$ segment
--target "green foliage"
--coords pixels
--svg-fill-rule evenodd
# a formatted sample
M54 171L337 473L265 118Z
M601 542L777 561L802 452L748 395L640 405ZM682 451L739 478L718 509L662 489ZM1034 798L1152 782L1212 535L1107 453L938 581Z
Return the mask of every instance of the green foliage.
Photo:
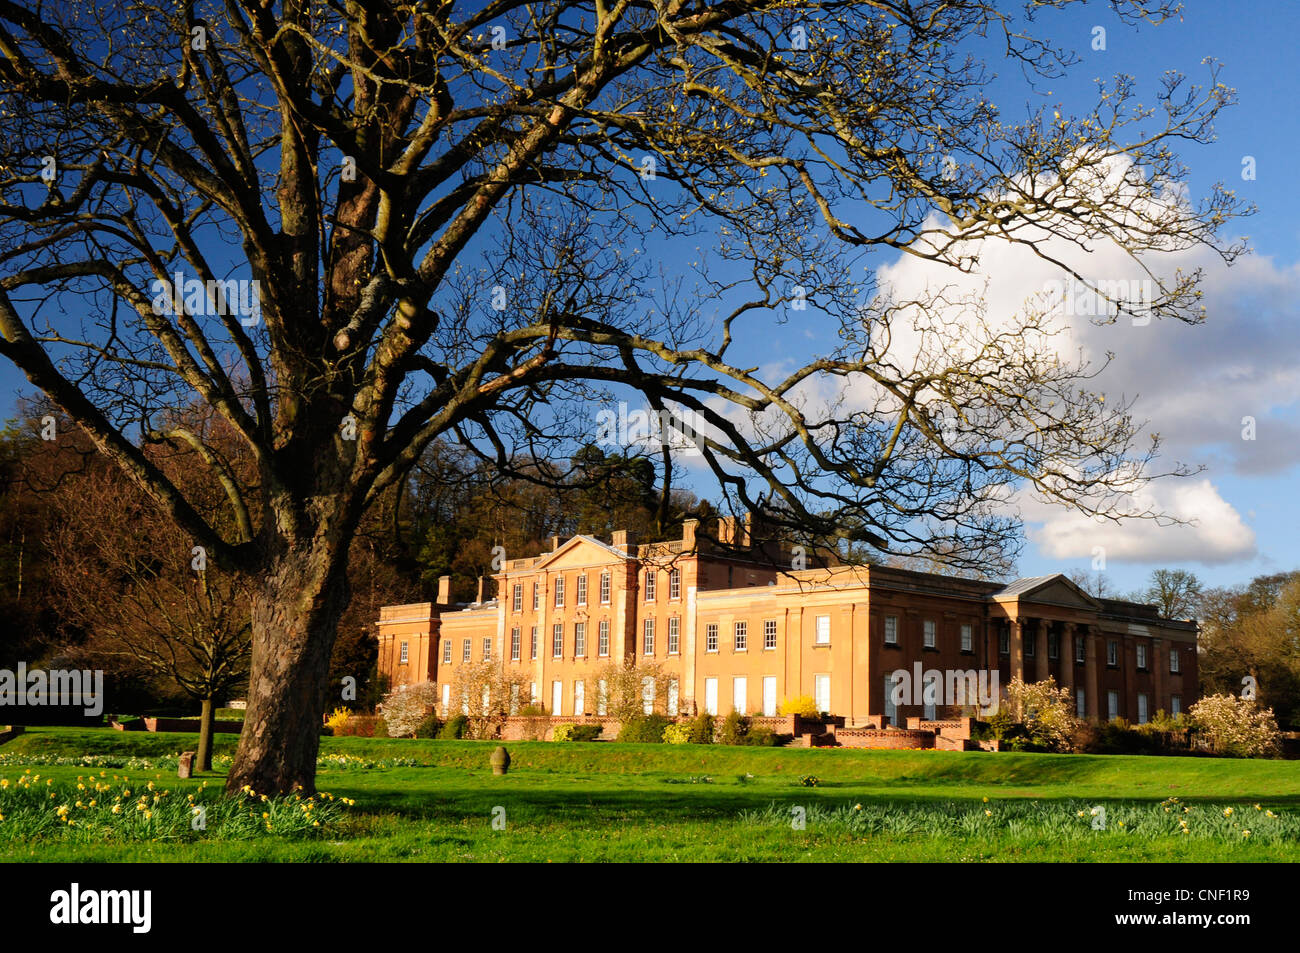
M624 722L618 740L622 742L637 743L661 743L665 740L664 736L666 728L671 724L670 720L664 716L656 714L636 716Z
M567 723L556 726L552 735L553 742L588 742L597 740L603 729L601 725L582 725Z
M430 711L419 724L416 728L414 733L416 738L427 739L433 739L438 737L441 727L441 722L436 711Z
M702 712L689 722L690 732L689 740L693 744L713 744L715 736L715 718L706 712Z
M456 714L447 720L441 727L437 737L443 740L458 740L464 737L468 724L468 718L463 714Z
M735 745L742 745L746 743L746 739L751 725L750 719L733 710L724 719L718 730L718 740L720 744Z

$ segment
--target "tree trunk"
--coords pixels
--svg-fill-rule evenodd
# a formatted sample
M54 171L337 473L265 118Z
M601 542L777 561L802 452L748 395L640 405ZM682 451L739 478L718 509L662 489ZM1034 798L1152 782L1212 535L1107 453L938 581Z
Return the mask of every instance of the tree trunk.
M198 748L196 757L197 771L212 771L212 754L215 711L213 698L209 697L201 701L200 727Z
M330 660L340 616L347 603L346 554L331 546L288 548L274 561L252 601L252 654L247 707L240 741L227 781L226 790L232 794L249 785L257 794L280 795L296 791L313 792Z

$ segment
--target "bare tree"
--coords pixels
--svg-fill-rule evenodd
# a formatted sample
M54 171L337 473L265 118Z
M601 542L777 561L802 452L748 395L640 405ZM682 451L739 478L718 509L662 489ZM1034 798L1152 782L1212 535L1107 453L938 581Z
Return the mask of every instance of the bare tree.
M1092 368L1062 359L1051 347L1051 316L1040 306L1009 328L940 293L910 302L875 294L863 257L891 249L971 272L982 239L1016 241L1048 258L1047 241L1116 243L1155 285L1143 315L1199 321L1198 272L1163 277L1158 254L1203 245L1233 257L1217 234L1240 207L1218 186L1199 205L1185 199L1175 143L1206 141L1231 89L1167 75L1152 107L1138 105L1130 80L1109 84L1082 116L1057 116L1047 104L1005 121L980 49L1037 77L1061 75L1074 57L1034 34L1034 1L1018 16L992 0L921 0L903 5L777 0L551 0L171 3L0 1L0 352L72 417L220 567L255 579L250 707L228 786L270 792L312 787L330 648L349 597L344 567L361 514L439 438L452 439L506 470L516 461L566 460L593 428L593 408L624 395L700 428L699 453L733 505L806 533L971 566L1005 558L1021 538L1006 492L1020 486L1091 515L1113 516L1156 446L1134 447L1140 428L1123 405L1088 392ZM165 407L193 399L208 403L243 440L256 465L256 500L192 432L166 435L194 447L221 482L237 520L222 532L143 453L137 437ZM794 314L839 331L839 344L787 373L760 374L736 345ZM1126 20L1159 21L1173 9L1164 0L1113 3ZM914 354L890 353L901 326L922 327ZM1117 316L1135 312L1135 303L1105 292Z
M1203 587L1197 576L1188 570L1157 569L1152 572L1147 588L1140 593L1140 600L1157 605L1163 617L1174 619L1191 619L1197 611L1197 606Z

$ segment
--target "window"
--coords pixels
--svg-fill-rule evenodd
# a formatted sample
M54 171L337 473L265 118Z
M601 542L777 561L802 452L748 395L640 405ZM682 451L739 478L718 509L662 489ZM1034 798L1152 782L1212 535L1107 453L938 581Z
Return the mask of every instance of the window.
M520 686L517 683L510 686L510 693L509 714L513 716L517 715L519 708L519 690Z
M814 681L815 703L819 712L830 712L830 675L819 674L815 676Z
M960 628L960 639L961 651L965 652L969 652L973 651L973 626L970 624L962 624Z
M1108 719L1112 721L1119 717L1119 693L1115 690L1108 690L1107 695Z
M574 647L575 657L586 658L586 622L575 622L574 627L575 642Z
M1036 635L1031 632L1022 634L1023 647L1024 655L1029 657L1036 656Z
M1169 657L1169 661L1170 665L1169 669L1170 673L1180 673L1180 655L1179 650L1175 647L1170 650Z
M562 714L562 705L563 683L557 680L552 683L552 705L551 716L557 716Z
M579 606L585 606L587 603L587 577L584 573L577 577L576 604Z
M1048 653L1049 659L1059 659L1059 634L1055 632L1049 632L1048 637Z
M534 582L532 585L532 596L533 610L536 611L540 609L540 603L541 595L538 583Z
M540 699L538 686L538 682L530 682L530 703L533 705L538 705Z
M718 685L718 681L716 677L705 678L705 712L710 715L715 716L718 714L718 702L717 697Z
M562 576L557 576L555 582L555 598L554 605L557 607L563 607L565 604L565 578Z
M539 651L539 626L533 625L530 631L530 659L535 661L538 657Z
M608 620L601 620L598 627L598 653L600 657L608 657L609 653L609 644L610 624Z
M1136 664L1138 669L1143 670L1147 669L1147 646L1140 643L1136 645Z
M511 633L511 661L519 661L521 654L521 629L518 627L513 627Z
M680 620L677 616L669 619L668 626L668 645L667 650L669 655L675 655L679 654L680 646Z
M482 657L484 661L488 661L491 659L492 649L492 639L488 637L482 640Z
M925 620L923 624L923 633L924 631L923 646L926 648L935 648L937 643L936 624L933 620Z
M1170 710L1172 715L1179 715L1182 711L1181 695L1177 694L1171 695L1171 705Z
M710 623L706 627L706 652L718 652L718 625Z
M645 580L644 589L646 602L652 602L656 600L657 571L648 569L645 572Z
M820 645L825 645L830 643L830 616L824 615L815 617L815 644Z
M400 645L400 659L399 664L408 664L409 658L409 646L408 642L402 642Z
M747 622L742 621L734 622L734 651L740 652L747 650Z
M468 664L471 660L471 639L464 639L462 645L462 661Z
M764 620L764 644L763 646L765 650L775 649L777 644L777 625L776 620Z
M733 710L740 715L747 715L747 677L733 677Z
M1076 663L1084 663L1086 660L1086 643L1084 638L1081 633L1076 632L1074 638L1074 654Z
M607 715L608 711L607 684L606 680L602 679L598 683L597 713L602 716Z
M653 714L655 697L655 679L652 677L645 677L642 683L642 692L643 710L644 714L649 715Z
M1113 667L1119 666L1119 644L1117 640L1109 640L1107 644L1107 665Z
M1004 628L999 631L999 653L1002 655L1010 655L1010 635L1009 630Z
M677 678L669 679L667 694L667 713L671 716L677 716L679 707L679 688Z
M886 645L897 645L898 641L898 618L895 616L885 616L884 641Z
M563 658L563 625L559 623L553 624L552 649L553 658Z
M1086 717L1086 693L1084 689L1080 688L1075 691L1075 698L1076 714L1080 717Z
M575 716L585 714L585 686L583 680L575 680L574 687L574 702L573 713Z
M1138 717L1138 724L1146 724L1148 721L1148 695L1144 693L1139 693L1137 697Z
M763 691L763 703L762 714L767 717L774 717L777 713L777 680L775 676L765 676L762 683Z
M898 726L897 704L894 695L896 684L894 673L884 675L884 714L887 718L889 725Z
M923 719L927 721L934 721L936 718L936 705L932 702L926 702L923 706Z
M512 591L512 608L513 612L517 613L522 611L523 597L523 588L522 584L514 584Z
M681 597L681 574L679 568L672 568L669 573L669 600L679 600Z
M655 641L655 619L645 619L643 625L643 654L649 656L654 655Z
M452 661L452 642L449 640L443 640L443 663L449 665Z
M441 691L441 705L444 716L449 714L450 698L450 684L443 684Z
M601 605L609 605L611 596L611 576L609 572L605 572L600 575L599 592L599 597Z

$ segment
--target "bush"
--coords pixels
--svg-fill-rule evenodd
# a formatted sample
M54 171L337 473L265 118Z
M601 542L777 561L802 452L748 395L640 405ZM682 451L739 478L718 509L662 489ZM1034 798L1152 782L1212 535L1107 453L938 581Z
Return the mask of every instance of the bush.
M718 743L729 745L742 745L746 743L746 737L749 731L751 724L750 720L734 710L725 717L718 731Z
M435 711L430 711L417 727L415 731L415 737L422 739L433 739L437 738L441 727L441 721Z
M357 715L353 714L333 728L332 732L334 736L383 737L387 734L383 720L371 715Z
M351 716L351 711L345 707L338 707L325 719L325 725L329 730L329 734L335 734L337 729L345 723Z
M1069 751L1078 725L1070 692L1066 689L1058 689L1053 678L1034 683L1027 683L1017 678L1012 679L1006 690L1006 699L989 719L990 725L996 736L1014 750Z
M597 740L603 729L601 725L582 725L567 723L556 726L552 735L552 740L559 742L588 742Z
M543 705L530 703L519 708L517 715L520 717L546 717L547 713Z
M746 734L743 744L750 746L771 747L779 746L784 743L782 739L791 739L789 735L779 735L768 727L751 727Z
M1271 756L1278 754L1280 744L1280 733L1272 709L1264 708L1254 700L1226 694L1215 694L1202 699L1188 710L1199 742L1218 754L1240 757Z
M468 718L463 714L457 714L447 720L441 727L437 736L440 740L458 740L464 737L468 723Z
M403 686L385 696L382 705L382 709L390 737L414 737L417 731L428 715L435 710L438 700L438 690L436 684L426 681L415 685Z
M715 735L715 720L713 716L707 713L701 713L688 723L690 731L689 741L693 744L713 744Z
M803 695L784 700L778 710L780 715L798 715L809 718L817 718L820 713L817 707L815 700L812 696Z
M664 731L663 739L665 743L677 745L691 743L692 741L692 722L686 722L684 723L672 724L667 726Z
M653 714L636 716L624 722L618 739L620 742L643 743L662 743L665 739L665 730L671 723L668 718L661 715Z

